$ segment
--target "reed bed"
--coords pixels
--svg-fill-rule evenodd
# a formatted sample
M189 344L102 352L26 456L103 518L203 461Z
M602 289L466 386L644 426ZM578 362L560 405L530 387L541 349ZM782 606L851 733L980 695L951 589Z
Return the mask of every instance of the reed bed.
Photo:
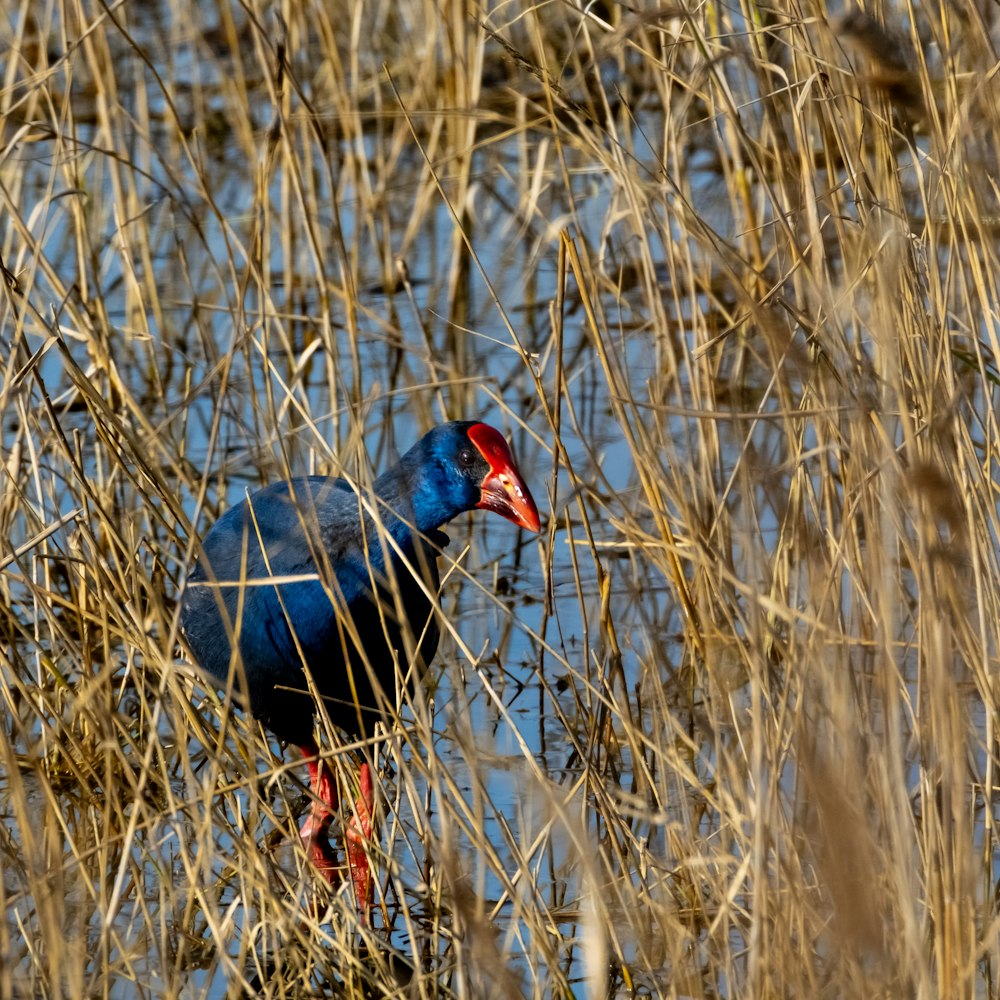
M811 4L495 3L413 0L275 3L20 0L0 20L0 398L2 481L0 492L0 997L993 997L1000 994L995 790L998 587L1000 136L994 8L940 3L835 11ZM200 680L177 632L177 596L201 532L248 488L306 470L369 477L433 422L477 414L506 428L546 516L540 540L471 519L454 525L441 611L449 633L427 683L380 746L377 911L366 925L345 891L320 898L292 834L305 800L304 768ZM348 778L349 745L330 732L324 745Z

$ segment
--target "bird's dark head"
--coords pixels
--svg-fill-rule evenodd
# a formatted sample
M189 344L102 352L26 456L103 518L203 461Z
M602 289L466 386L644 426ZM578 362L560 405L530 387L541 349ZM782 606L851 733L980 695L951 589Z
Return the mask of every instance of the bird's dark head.
M439 527L462 512L477 508L490 510L531 531L538 531L540 526L537 507L515 463L507 442L498 431L486 424L478 422L453 422L435 427L404 456L403 464L410 467L416 475L414 495L411 500L418 524L424 530Z

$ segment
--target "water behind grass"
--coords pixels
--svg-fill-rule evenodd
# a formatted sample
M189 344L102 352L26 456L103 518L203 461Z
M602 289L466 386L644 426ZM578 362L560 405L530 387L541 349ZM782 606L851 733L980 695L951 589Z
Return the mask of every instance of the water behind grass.
M993 697L997 610L995 239L990 218L998 122L984 90L942 86L989 73L985 29L943 9L909 13L914 40L860 18L847 34L820 9L789 20L756 9L642 10L615 6L470 10L459 4L308 4L281 10L177 3L83 9L23 6L3 21L2 304L2 670L0 996L551 996L994 995ZM483 514L450 525L455 566L440 599L448 634L423 692L381 749L379 910L365 927L346 894L322 899L289 836L304 802L304 768L200 685L177 641L176 600L196 535L248 490L291 473L381 471L433 422L474 415L506 429L547 521L538 540ZM894 103L873 51L911 52L912 85L927 96L924 117Z

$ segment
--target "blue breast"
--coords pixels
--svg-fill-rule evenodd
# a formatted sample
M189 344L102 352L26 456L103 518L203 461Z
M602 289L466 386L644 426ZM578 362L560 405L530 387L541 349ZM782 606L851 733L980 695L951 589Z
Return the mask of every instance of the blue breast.
M448 537L438 530L418 539L397 517L384 520L406 561L385 542L352 488L343 480L311 476L269 486L228 511L205 537L203 553L182 595L182 626L200 666L224 683L235 670L235 687L248 700L250 711L282 739L301 744L311 742L314 706L303 669L307 667L333 723L351 734L366 734L384 706L395 702L397 662L405 673L415 654L417 676L434 655L440 636L425 589L434 595L438 587L437 556Z

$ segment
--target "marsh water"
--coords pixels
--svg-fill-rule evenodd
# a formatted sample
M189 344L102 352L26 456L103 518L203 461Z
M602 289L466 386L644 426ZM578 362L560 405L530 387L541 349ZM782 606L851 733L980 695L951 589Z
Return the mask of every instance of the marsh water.
M865 483L909 445L906 406L880 411L896 387L877 295L856 290L887 246L897 269L919 220L922 173L936 163L922 134L893 146L906 227L848 194L830 210L792 266L779 249L787 218L766 196L780 165L726 160L738 138L774 127L741 50L715 83L744 102L711 110L671 76L681 96L665 103L653 43L680 46L686 20L590 11L609 47L591 50L553 14L534 35L513 17L507 44L460 5L309 5L309 11L151 3L69 11L54 2L4 14L8 67L0 181L5 189L2 454L4 756L0 765L4 902L2 996L240 996L239 969L267 994L267 975L310 904L289 834L304 775L292 752L263 744L244 721L222 725L218 701L187 663L174 612L196 536L249 490L287 474L380 472L436 421L477 417L505 430L544 516L539 539L482 512L453 522L441 613L450 627L415 710L403 712L418 740L390 736L381 753L385 906L365 928L342 897L314 932L397 954L426 975L413 994L504 996L747 995L768 995L746 914L754 879L784 886L786 856L820 836L805 820L769 855L762 801L799 820L802 782L864 758L860 748L814 751L815 733L841 725L837 697L876 718L866 748L894 730L882 717L883 641L904 702L922 703L918 560L879 554L870 521L846 542L833 524L865 516L847 485L850 453L878 455L858 477ZM973 327L948 356L961 369L948 412L987 412L997 383L980 357L989 335ZM956 703L968 708L970 758L990 771L990 725L970 658L952 651ZM847 905L823 889L830 857L817 849L801 878L816 891L816 964L833 963L828 933ZM830 287L793 297L774 274L795 269L824 241ZM853 166L815 151L817 205L849 188ZM963 535L931 460L917 465L943 536ZM350 976L299 969L295 995L333 995ZM897 805L919 795L925 760L909 748ZM970 849L993 859L982 802L965 828ZM895 600L883 605L857 582L866 564L877 582L894 572ZM831 651L800 663L787 652L815 627ZM948 250L923 243L918 272L947 266ZM537 42L564 74L552 81L526 55ZM819 581L820 549L855 564ZM842 440L810 422L820 410L841 422ZM812 100L811 82L784 111L786 124ZM822 498L792 526L800 492ZM734 279L737 245L755 265ZM973 426L971 448L989 452L988 434ZM883 959L857 946L865 975ZM881 496L906 496L906 483L892 478ZM906 960L878 981L899 985ZM731 11L733 33L753 22Z

